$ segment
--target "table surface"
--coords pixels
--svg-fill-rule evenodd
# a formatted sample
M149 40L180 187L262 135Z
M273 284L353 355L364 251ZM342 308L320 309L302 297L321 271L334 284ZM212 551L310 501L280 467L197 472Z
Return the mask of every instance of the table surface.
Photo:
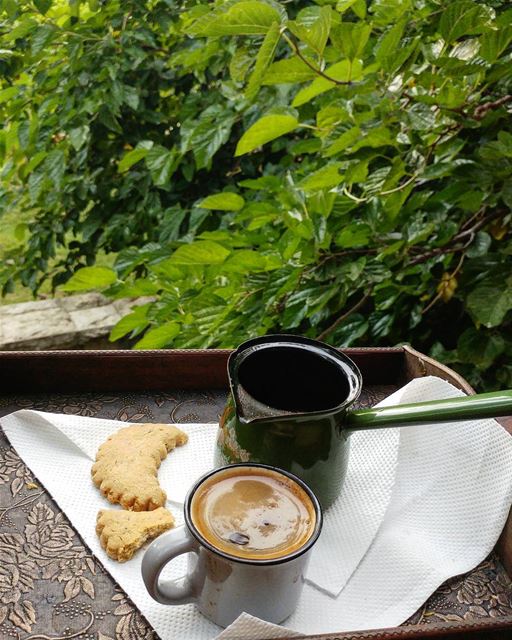
M100 561L92 555L59 507L23 463L0 430L0 638L63 640L67 637L89 640L153 640L158 637L127 596L104 569ZM18 409L30 409L112 419L131 422L217 422L226 400L226 391L169 391L146 393L7 396L0 397L0 417ZM465 576L453 578L441 586L406 624L431 624L446 621L478 620L512 615L512 582L493 552L485 561ZM365 387L359 401L359 407L372 406L394 391L395 385Z

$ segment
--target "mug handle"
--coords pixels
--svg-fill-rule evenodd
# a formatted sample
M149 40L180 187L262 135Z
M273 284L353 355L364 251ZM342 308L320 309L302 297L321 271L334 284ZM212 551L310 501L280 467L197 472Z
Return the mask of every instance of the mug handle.
M196 602L198 595L189 574L178 579L172 580L159 581L160 574L169 561L182 554L190 552L197 553L199 545L189 532L187 527L183 525L158 537L148 548L143 557L141 568L143 580L150 595L157 601L163 604L178 605Z

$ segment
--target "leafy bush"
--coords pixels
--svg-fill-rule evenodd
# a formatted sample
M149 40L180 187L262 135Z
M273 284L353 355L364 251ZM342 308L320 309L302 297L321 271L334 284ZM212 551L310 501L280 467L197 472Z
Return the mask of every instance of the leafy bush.
M68 244L68 254L53 274L55 285L70 277L65 289L104 288L111 296L152 295L155 299L121 320L111 337L136 339L136 348L233 346L248 337L274 331L297 332L338 345L387 345L407 341L457 368L478 387L512 386L512 276L510 232L512 177L512 12L505 2L382 0L349 0L279 3L272 0L229 0L222 2L115 2L66 5L39 0L37 18L31 4L3 0L4 23L0 59L9 82L0 94L8 122L3 132L3 201L35 211L28 250L6 271L5 280L19 277L36 288L56 243ZM98 248L119 252L115 271L91 266Z
M0 111L4 125L0 135L0 159L3 163L0 196L1 210L32 210L33 221L17 231L29 237L22 255L12 254L0 277L6 292L17 279L36 291L44 278L52 277L54 286L66 281L78 267L94 263L98 251L117 252L124 248L159 241L166 243L177 238L185 230L192 235L207 216L206 212L190 217L187 211L200 194L208 194L210 186L224 186L223 168L231 159L230 150L220 151L222 171L212 170L212 156L227 140L235 120L234 105L213 86L206 97L202 91L211 83L210 57L221 44L189 51L190 61L180 60L181 26L174 2L77 2L38 0L34 2L0 0ZM65 259L50 263L59 244L68 248ZM218 60L229 59L227 51Z

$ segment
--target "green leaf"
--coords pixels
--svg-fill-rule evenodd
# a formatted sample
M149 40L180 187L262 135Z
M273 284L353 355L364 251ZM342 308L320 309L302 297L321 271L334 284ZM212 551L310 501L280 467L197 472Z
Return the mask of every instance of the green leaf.
M361 19L365 19L367 12L366 0L356 0L351 7L354 13Z
M487 30L494 15L493 11L487 6L483 4L478 4L470 0L464 0L457 2L451 2L443 12L439 24L439 32L447 43L451 43L457 40L464 35L471 35L483 33Z
M377 148L383 146L392 145L396 144L392 137L391 132L386 126L382 125L362 133L358 142L353 145L353 152L361 148L366 147Z
M15 86L14 86L6 88L0 91L0 104L7 102L14 98L18 95L19 91L19 87Z
M383 26L397 22L400 18L410 11L411 7L411 0L373 0L370 7L370 10L373 14L373 19L374 23L380 26Z
M110 286L117 280L117 276L114 270L106 267L101 267L96 266L92 267L85 267L80 269L73 274L66 284L60 288L64 291L84 291L92 289L103 289Z
M282 184L280 179L276 176L271 175L267 175L260 178L252 179L248 179L238 182L238 186L239 186L253 190L257 190L264 189L268 191L280 191ZM265 203L263 206L259 205L265 211Z
M129 106L129 107L135 111L138 109L140 98L138 89L134 87L127 85L123 85L123 102Z
M250 152L266 143L294 130L298 127L299 123L295 116L286 114L270 114L264 116L257 121L243 134L236 147L235 156L239 156Z
M134 349L140 350L147 349L160 349L165 347L170 344L173 340L180 332L180 325L175 322L168 322L160 326L146 332L142 339L137 342L134 346Z
M7 14L10 19L13 19L17 17L18 5L18 0L2 0L0 3L0 9L3 9Z
M182 143L182 152L192 151L198 169L210 167L214 155L229 138L232 126L236 119L228 112L226 113L216 107L205 111L198 122L193 123L190 129L186 133L186 127L181 127Z
M272 25L268 31L258 52L254 69L249 79L246 91L246 96L250 101L256 96L261 85L265 73L274 58L275 52L281 36L281 27L277 22Z
M489 234L483 231L477 232L473 241L467 250L466 254L468 258L475 258L481 256L485 256L488 252L492 242L491 237Z
M383 206L389 220L394 221L400 212L405 202L413 189L413 183L400 190L383 197ZM397 246L401 246L402 242L401 240Z
M245 204L245 199L236 193L226 192L211 195L202 200L197 206L205 209L229 211L239 211Z
M503 337L498 334L489 334L481 330L479 331L470 327L463 332L460 337L457 344L457 354L460 361L473 364L482 369L485 369L492 365L498 356L502 354L505 348L505 341Z
M504 203L508 206L511 211L512 209L512 181L506 181L501 192L501 197Z
M286 14L276 3L266 2L262 0L240 0L235 2L226 2L217 9L207 13L197 20L187 31L190 35L203 36L249 35L266 34L274 22L281 23Z
M51 41L55 37L57 33L57 29L53 25L49 24L43 24L36 29L32 37L32 42L31 51L33 55L38 55Z
M349 60L353 60L361 56L371 34L371 26L362 22L358 23L347 22L334 26L331 35L331 40L334 46Z
M147 156L148 153L154 144L148 140L148 144L143 146L139 144L136 148L131 150L123 156L118 165L118 172L121 173L125 172L135 164Z
M328 6L324 6L319 9L317 18L312 23L304 24L298 20L288 22L287 26L292 33L319 55L322 56L330 33L332 16L332 9Z
M483 34L480 39L480 44L479 55L490 63L494 63L507 48L512 39L512 24Z
M350 60L343 60L329 67L325 70L325 74L337 81L344 83L348 83L360 79L362 75L362 64L360 60L354 60L352 64ZM292 103L292 107L297 107L309 102L312 98L337 86L335 82L328 80L323 77L318 77L307 87L300 90L295 97Z
M56 189L60 189L65 171L66 165L66 160L64 152L60 149L55 149L49 153L44 162L44 167L48 177L51 181Z
M349 9L354 5L357 0L338 0L337 4L336 5L336 10L341 13L343 13Z
M333 162L312 173L298 183L298 187L306 191L313 191L326 188L331 188L336 186L343 180L343 176L340 172L340 168L343 166L341 162Z
M24 38L32 32L35 31L39 24L39 21L31 18L27 18L24 20L19 22L8 34L7 41L13 43L20 38Z
M230 60L229 67L230 76L234 82L244 82L247 75L254 62L254 57L252 54L252 50L244 46L239 46Z
M151 147L145 156L146 165L150 172L154 186L168 186L170 177L174 172L178 165L179 155L175 148L169 149L159 145Z
M35 204L37 201L42 191L45 184L45 173L34 172L29 175L28 182L28 191L30 198L31 204Z
M79 127L74 128L69 131L69 138L72 145L76 151L80 150L80 149L86 142L89 136L90 130L88 125L84 125Z
M387 70L389 70L393 68L399 46L405 27L406 21L399 21L385 32L378 41L374 51L376 60L381 63L381 66Z
M335 101L320 109L316 114L316 123L318 128L322 130L322 134L327 134L337 126L348 122L352 119L348 110L340 106Z
M368 168L369 160L365 159L350 164L346 171L345 178L345 182L347 185L351 185L355 183L361 183L365 181L368 175Z
M34 0L34 4L38 10L41 14L45 15L51 7L52 5L52 0Z
M379 339L388 336L393 325L394 315L393 313L388 313L381 311L374 311L369 316L369 324L371 331L371 339Z
M326 150L323 155L326 157L330 157L345 150L353 145L356 141L360 139L361 135L361 131L358 126L347 130L329 146Z
M197 330L201 335L207 336L210 341L212 334L218 327L223 326L226 317L232 305L226 303L220 296L211 293L207 291L202 291L191 303L191 310L193 314Z
M113 103L105 103L100 106L98 113L98 121L102 124L108 129L115 133L122 134L122 129L115 115L112 110Z
M158 293L160 288L158 284L151 280L143 278L137 278L135 281L126 283L118 288L115 293L116 297L130 297L134 298L142 296L153 296Z
M269 67L263 78L262 85L268 85L290 83L300 83L310 80L316 76L315 72L309 67L299 58L297 56L290 58L286 58L273 63Z
M371 235L371 229L367 224L355 222L346 226L336 237L335 241L337 245L343 248L350 248L367 246Z
M80 5L83 0L68 0L69 10L69 12L70 16L76 20L78 20L80 15Z
M14 236L18 242L23 242L27 235L28 230L29 232L29 227L27 223L20 223L18 224L17 224L14 230Z
M391 166L383 166L370 173L362 186L364 189L364 193L366 197L377 195L382 188L391 170Z
M368 331L368 321L362 314L353 314L337 328L330 338L329 342L336 345L338 347L349 347L351 346Z
M231 252L217 243L209 241L196 241L190 244L178 247L171 257L170 262L174 264L189 265L203 265L222 264Z
M109 339L112 342L118 340L131 332L140 333L149 323L147 316L149 305L147 304L138 306L130 313L119 320L110 332Z
M260 272L265 271L267 266L267 262L266 258L255 251L251 250L237 250L224 262L223 270L243 273Z
M467 297L467 305L468 309L476 321L489 328L500 325L506 314L512 307L512 288L506 286L499 282L484 282L475 288Z

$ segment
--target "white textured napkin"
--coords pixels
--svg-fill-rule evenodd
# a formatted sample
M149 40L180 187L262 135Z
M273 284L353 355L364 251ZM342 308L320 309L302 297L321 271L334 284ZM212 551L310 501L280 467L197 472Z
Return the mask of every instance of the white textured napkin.
M391 626L401 623L415 611L441 582L453 575L467 571L483 559L492 548L504 524L512 497L512 439L494 420L353 433L347 481L342 496L326 514L326 524L313 555L303 596L296 612L285 625L304 634ZM122 426L119 422L21 410L2 419L1 424L14 447L59 504L93 550L163 638L185 637L195 640L210 639L221 631L195 611L192 605L169 608L154 602L146 593L140 575L140 553L130 562L121 565L108 559L100 547L94 530L96 511L108 505L90 481L90 466L98 447L108 435ZM189 444L172 452L163 463L158 477L169 495L170 507L181 522L180 504L193 481L210 468L216 431L214 425L180 425L190 436ZM460 395L460 391L436 377L415 380L386 400L387 405ZM261 635L261 622L253 628L246 616L232 625L233 637L249 637L250 629ZM173 574L183 573L185 562L174 561Z
M301 638L303 634L286 629L281 626L265 622L248 614L244 613L218 636L216 640L275 640L281 638L286 634L286 637L294 637Z

